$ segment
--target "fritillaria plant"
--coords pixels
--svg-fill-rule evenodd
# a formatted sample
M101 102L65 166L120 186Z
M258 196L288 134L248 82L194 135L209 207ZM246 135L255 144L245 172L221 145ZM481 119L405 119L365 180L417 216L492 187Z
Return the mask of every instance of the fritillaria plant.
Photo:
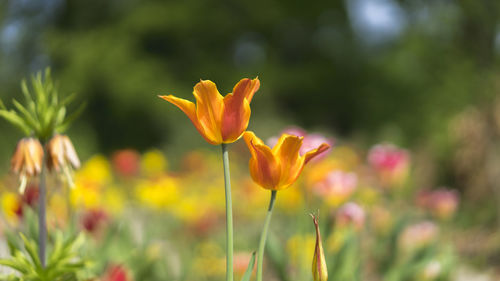
M56 87L52 80L50 71L47 67L43 74L39 72L31 77L31 89L24 79L20 85L25 99L24 105L13 98L12 102L15 109L8 110L0 99L0 116L21 130L27 136L20 140L11 161L11 170L20 177L19 191L23 193L28 182L35 177L39 177L39 209L38 213L39 235L38 253L41 266L46 267L46 241L47 237L46 218L46 170L65 174L69 185L72 185L72 169L78 168L80 164L74 148L68 137L60 134L65 131L73 120L84 109L84 104L68 116L67 105L74 99L75 95L70 95L62 99L59 95Z

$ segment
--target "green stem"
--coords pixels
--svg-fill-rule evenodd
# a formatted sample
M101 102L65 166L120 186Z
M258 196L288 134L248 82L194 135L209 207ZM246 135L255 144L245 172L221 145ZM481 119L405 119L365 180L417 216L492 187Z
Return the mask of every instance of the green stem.
M223 165L224 171L225 189L226 211L226 274L226 281L233 281L233 232L232 209L231 188L230 177L229 160L228 153L228 149L227 144L222 144Z
M45 267L46 265L46 242L47 238L46 215L46 177L45 179L46 171L46 152L44 147L44 153L41 172L40 174L39 191L39 212L38 216L39 222L38 220L39 232L39 256L42 266Z
M267 213L265 220L263 231L262 230L259 246L257 264L257 281L262 281L263 264L263 260L265 247L267 236L268 231L271 219L273 209L276 197L276 195L277 191L273 190L272 192L271 190L271 196L269 205Z

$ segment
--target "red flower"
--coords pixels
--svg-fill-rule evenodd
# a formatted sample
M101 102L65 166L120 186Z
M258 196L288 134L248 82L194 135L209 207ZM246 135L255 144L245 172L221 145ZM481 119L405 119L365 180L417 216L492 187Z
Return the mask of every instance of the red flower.
M95 209L94 210L90 210L86 212L83 216L81 220L82 227L87 231L91 233L96 233L104 223L108 220L108 216L103 210Z
M103 279L103 281L130 281L134 280L130 277L130 275L124 266L120 265L110 265L112 266L108 266L106 273Z
M121 150L114 153L112 157L112 162L116 172L122 176L128 177L137 175L139 168L140 157L139 153L134 150L130 149L124 149L126 150Z

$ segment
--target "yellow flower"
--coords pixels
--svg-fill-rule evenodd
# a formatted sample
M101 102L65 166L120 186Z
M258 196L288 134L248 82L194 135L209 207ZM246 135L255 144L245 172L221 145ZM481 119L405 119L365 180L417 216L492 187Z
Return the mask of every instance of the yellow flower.
M314 251L313 252L315 242L314 235L296 235L288 239L286 249L288 254L291 260L293 265L302 267L303 268L308 268L310 265L308 257L313 255Z
M179 197L179 192L178 183L174 179L165 177L157 181L144 181L138 184L136 188L136 195L140 202L151 207L158 209L164 209L177 201Z
M105 190L104 194L104 198L103 202L106 202L103 206L105 209L111 213L115 214L120 213L123 209L125 204L125 200L126 200L125 196L123 193L123 189L121 189L114 187L110 187Z
M304 197L302 193L302 190L297 188L292 188L294 189L287 189L280 192L280 196L283 200L278 201L277 203L277 207L284 211L290 214L295 213L299 208L303 206L303 199Z
M156 150L151 150L147 152L142 156L141 163L141 169L144 175L151 177L159 176L166 170L168 166L168 162L164 155L161 151L154 149Z
M280 138L277 143L272 149L266 145L252 132L249 131L244 134L245 141L252 155L250 162L250 173L253 180L263 188L271 190L281 190L288 187L297 180L306 163L316 156L326 151L330 146L325 143L321 144L318 148L309 151L303 155L298 154L302 144L303 137L299 137L287 134L283 134Z
M101 202L100 197L101 197L100 193L100 189L93 185L84 185L77 183L74 188L70 190L70 200L72 205L76 207L84 206L87 209L91 209L99 206Z
M225 261L223 257L223 250L217 245L213 243L208 242L204 242L197 247L196 252L196 257L193 261L193 270L194 274L199 274L204 277L218 277L223 275L225 271Z
M10 192L6 192L2 194L1 199L1 203L3 212L8 222L13 223L17 223L19 219L19 211L20 213L22 207L21 204L19 197L14 193Z
M206 80L201 80L194 88L193 94L197 101L196 105L192 102L187 100L178 98L172 95L164 96L159 97L175 105L183 111L190 119L196 128L208 143L215 145L234 142L240 138L248 126L251 111L249 106L255 92L260 88L260 82L258 78L252 79L244 78L234 87L233 92L223 97L217 89L216 85L212 81Z
M110 182L112 177L111 174L111 166L108 160L104 156L100 155L95 155L88 160L84 165L80 171L76 175L76 180L77 180L76 184L78 184L78 181L91 182L102 185Z

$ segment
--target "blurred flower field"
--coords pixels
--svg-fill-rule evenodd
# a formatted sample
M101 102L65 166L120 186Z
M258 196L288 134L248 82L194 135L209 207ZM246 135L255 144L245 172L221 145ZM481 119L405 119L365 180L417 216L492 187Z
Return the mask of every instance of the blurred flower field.
M265 261L265 280L312 280L310 271L315 239L314 229L308 214L313 213L319 217L330 280L457 280L457 269L464 267L452 235L456 229L453 222L460 204L460 197L453 188L416 186L411 151L385 143L364 149L317 134L306 134L303 145L327 141L333 145L326 155L311 162L297 182L279 194L276 205L276 219L270 232ZM48 232L53 233L57 228L70 231L85 230L86 240L83 255L92 262L86 270L89 277L100 276L102 281L113 280L221 280L225 273L224 236L224 180L220 171L220 156L212 150L200 150L186 153L173 168L169 156L156 149L143 152L128 149L117 151L110 156L95 155L85 161L74 176L74 188L69 189L59 180L49 177L49 188L48 201ZM247 172L249 154L239 141L231 149L235 229L235 244L234 269L237 280L243 275L257 243L260 229L267 202L266 191L254 184ZM30 228L30 209L36 207L38 192L36 180L29 184L24 195L17 193L15 176L5 174L1 183L2 229L5 236ZM287 128L288 133L305 134L302 128ZM277 140L271 137L267 142L271 144Z

